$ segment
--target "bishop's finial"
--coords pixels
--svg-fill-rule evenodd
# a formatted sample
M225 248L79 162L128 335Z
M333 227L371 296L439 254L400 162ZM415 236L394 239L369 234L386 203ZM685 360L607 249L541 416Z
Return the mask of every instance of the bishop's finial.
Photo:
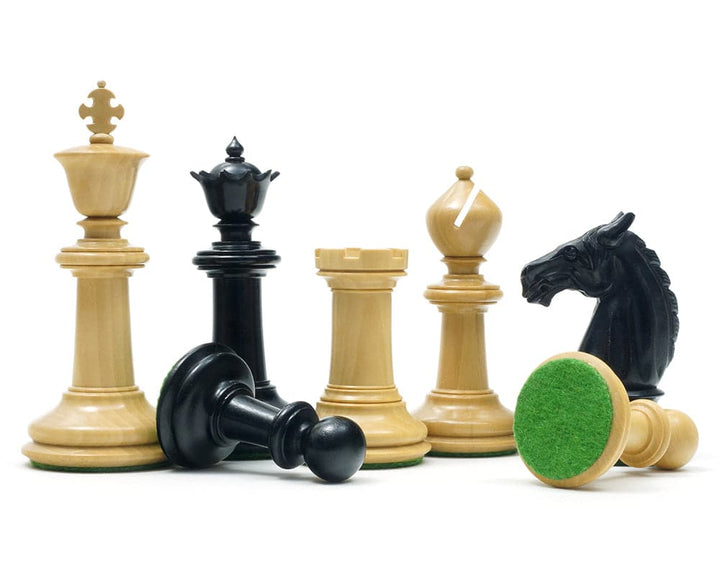
M111 122L112 118L122 119L124 112L124 108L120 105L112 106L110 101L116 97L111 91L105 88L106 84L104 81L97 81L97 88L88 94L88 98L93 100L93 104L90 107L84 104L80 105L79 110L79 115L83 120L90 116L93 121L87 125L88 129L94 134L90 137L90 143L95 144L99 143L112 144L114 140L110 133L115 129L116 125Z
M459 166L455 173L458 179L429 209L427 215L428 230L435 245L446 258L446 264L452 259L482 258L492 245L497 237L501 227L502 215L498 207L480 190L476 190L472 180L473 168L466 166Z

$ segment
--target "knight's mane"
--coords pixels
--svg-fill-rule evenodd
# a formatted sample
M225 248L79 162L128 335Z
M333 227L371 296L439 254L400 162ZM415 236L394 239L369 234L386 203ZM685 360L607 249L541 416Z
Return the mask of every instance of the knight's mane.
M642 258L646 261L662 288L667 303L670 310L670 317L672 338L670 345L670 359L673 357L675 344L679 330L678 305L676 296L670 289L670 280L668 275L661 267L660 260L655 251L647 247L644 241L634 233L628 232L627 235Z

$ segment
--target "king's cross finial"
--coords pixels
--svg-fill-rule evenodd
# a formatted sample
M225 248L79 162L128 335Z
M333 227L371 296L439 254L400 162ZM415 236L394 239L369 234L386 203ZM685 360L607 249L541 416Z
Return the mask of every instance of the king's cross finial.
M124 112L122 105L111 106L111 100L116 97L111 91L105 88L106 83L100 80L97 84L98 88L92 91L87 97L93 100L93 105L89 107L83 103L79 108L79 115L83 120L90 116L94 122L87 124L88 129L94 134L90 138L90 143L105 143L112 144L114 140L110 133L115 129L116 125L111 123L112 118L122 119Z

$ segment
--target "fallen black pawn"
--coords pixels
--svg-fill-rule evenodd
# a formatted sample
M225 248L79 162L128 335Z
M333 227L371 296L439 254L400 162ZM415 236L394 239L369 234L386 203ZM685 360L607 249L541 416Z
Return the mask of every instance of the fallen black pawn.
M252 374L246 363L229 347L215 343L200 345L187 353L169 372L162 387L157 408L157 433L162 448L170 462L186 468L200 468L210 466L225 459L241 441L268 448L272 459L280 468L291 469L305 463L316 476L329 482L341 482L351 477L363 464L366 448L364 433L354 421L343 417L328 417L320 421L313 407L304 402L294 402L280 408L254 398L254 382Z

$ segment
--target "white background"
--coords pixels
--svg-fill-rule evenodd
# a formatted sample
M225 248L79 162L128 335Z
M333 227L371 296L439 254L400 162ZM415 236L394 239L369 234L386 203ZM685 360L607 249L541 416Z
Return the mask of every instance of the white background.
M652 571L717 574L718 460L717 387L717 206L720 148L720 10L713 2L257 2L205 2L7 2L0 15L1 101L3 291L2 508L2 566L4 574L135 574L281 571L303 574L414 573L565 574ZM697 422L702 441L695 459L680 472L616 469L581 491L546 488L531 476L517 456L482 460L427 459L417 468L361 472L344 485L324 485L303 468L287 472L266 463L228 464L198 473L172 471L87 475L42 472L31 468L20 452L29 422L54 407L71 381L73 349L75 281L53 261L60 248L73 244L81 232L56 152L86 143L89 135L75 111L102 78L126 110L114 142L151 154L141 169L123 235L152 257L130 280L136 382L154 404L166 371L186 350L211 338L211 282L190 261L218 237L198 183L189 174L221 163L233 134L243 143L247 161L282 173L270 190L254 236L284 259L263 283L268 375L286 399L316 402L328 382L331 294L314 272L315 247L408 247L410 266L394 292L393 339L396 384L411 409L417 407L435 382L440 315L422 294L445 270L425 230L425 210L453 183L456 165L473 166L475 182L503 209L504 226L482 269L488 280L500 284L506 297L488 312L486 326L491 386L510 409L527 375L549 355L577 348L595 304L577 293L561 293L549 310L523 301L518 277L524 264L624 210L637 213L632 229L660 256L679 301L681 327L674 360L662 381L662 405L687 411Z

